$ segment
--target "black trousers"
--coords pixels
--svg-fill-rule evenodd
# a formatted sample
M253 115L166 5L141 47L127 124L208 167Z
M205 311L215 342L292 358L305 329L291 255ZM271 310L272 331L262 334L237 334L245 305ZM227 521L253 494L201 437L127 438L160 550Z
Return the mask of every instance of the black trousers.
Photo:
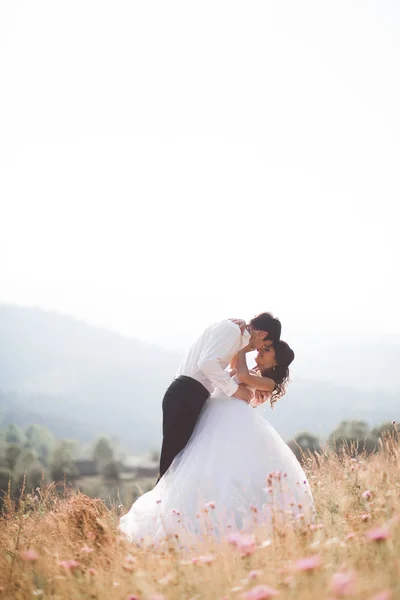
M163 438L160 461L160 472L159 479L163 476L173 461L175 457L187 444L192 434L201 411L210 394L206 388L196 380L186 376L180 376L171 383L164 396L162 405L163 411Z

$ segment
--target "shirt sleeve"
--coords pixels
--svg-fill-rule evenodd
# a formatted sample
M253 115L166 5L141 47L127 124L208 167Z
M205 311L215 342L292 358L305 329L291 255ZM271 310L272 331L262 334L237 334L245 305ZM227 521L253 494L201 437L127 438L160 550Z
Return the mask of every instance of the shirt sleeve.
M224 357L234 354L241 336L240 328L232 323L224 321L216 325L207 345L202 350L198 364L198 368L202 371L215 387L220 389L230 397L238 390L238 385L221 366L219 360Z

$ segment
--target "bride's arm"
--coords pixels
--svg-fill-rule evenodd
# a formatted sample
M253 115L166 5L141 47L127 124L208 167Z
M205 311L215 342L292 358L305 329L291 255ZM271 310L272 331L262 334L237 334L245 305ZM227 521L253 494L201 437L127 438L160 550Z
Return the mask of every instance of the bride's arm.
M246 348L238 352L237 357L237 375L240 382L255 389L268 392L272 392L275 387L275 383L272 379L255 375L250 374L247 366L246 355Z

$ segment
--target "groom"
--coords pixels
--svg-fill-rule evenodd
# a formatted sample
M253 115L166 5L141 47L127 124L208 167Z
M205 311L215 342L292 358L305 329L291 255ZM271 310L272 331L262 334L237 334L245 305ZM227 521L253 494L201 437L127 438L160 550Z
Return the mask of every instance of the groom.
M227 319L209 326L187 351L179 368L176 377L167 390L163 400L163 438L160 462L160 472L159 479L164 475L176 456L188 443L204 404L214 390L218 388L228 395L249 402L252 394L247 387L232 380L225 370L237 352L249 344L255 349L260 350L280 339L281 331L281 322L270 313L260 313L247 324L241 321Z

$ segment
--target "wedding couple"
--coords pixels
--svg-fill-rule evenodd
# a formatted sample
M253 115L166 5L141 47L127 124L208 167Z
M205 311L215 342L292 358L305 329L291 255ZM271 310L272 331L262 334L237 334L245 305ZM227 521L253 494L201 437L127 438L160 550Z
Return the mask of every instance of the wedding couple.
M248 323L241 320L227 319L209 326L188 350L180 366L176 377L167 390L163 402L163 439L160 463L160 477L154 489L141 496L120 521L120 530L133 542L140 543L144 540L154 543L171 535L199 535L206 532L219 536L234 530L249 531L257 526L270 524L278 515L295 518L302 514L312 516L314 506L311 491L303 470L292 452L272 426L254 409L269 399L271 406L285 394L294 353L287 343L280 340L281 322L270 313L261 313ZM248 370L246 353L257 350L255 370Z

